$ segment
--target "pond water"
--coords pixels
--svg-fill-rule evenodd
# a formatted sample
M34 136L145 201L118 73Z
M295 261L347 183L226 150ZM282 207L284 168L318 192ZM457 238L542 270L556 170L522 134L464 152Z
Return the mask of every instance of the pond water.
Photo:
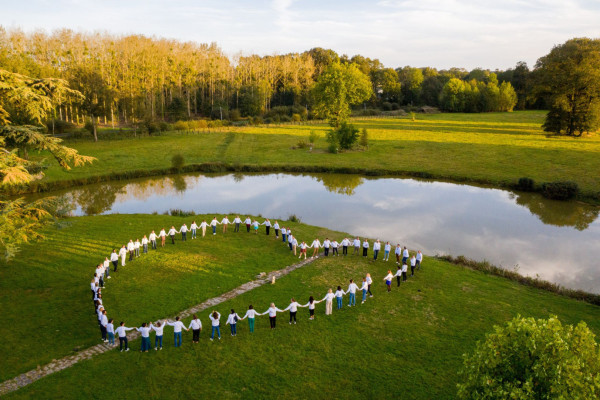
M51 194L63 196L74 206L73 215L87 215L113 213L162 213L171 209L192 210L198 213L220 213L259 214L272 218L285 218L294 213L303 222L397 243L430 255L441 254L462 255L479 260L484 259L508 269L518 268L521 274L540 277L565 286L600 293L600 269L597 264L600 253L600 235L599 208L576 202L560 202L548 200L537 194L515 192L457 184L394 178L368 178L355 175L318 174L311 175L273 174L257 174L186 174L91 185Z

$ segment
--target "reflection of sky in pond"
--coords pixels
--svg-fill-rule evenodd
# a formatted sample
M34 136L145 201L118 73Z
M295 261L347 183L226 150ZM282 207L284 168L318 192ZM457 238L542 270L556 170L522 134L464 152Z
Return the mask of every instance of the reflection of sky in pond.
M274 175L179 176L94 186L74 190L84 190L117 193L114 202L103 207L104 212L121 213L139 213L162 212L172 209L193 210L198 213L247 213L279 218L295 213L303 222L407 245L411 249L420 249L427 254L446 253L484 260L512 269L518 264L520 273L554 281L562 285L600 293L600 271L596 267L600 249L600 224L596 219L599 209L576 203L551 202L533 194L515 194L507 191L439 182L428 182L397 178L373 179L340 175L320 175L312 176L273 174ZM81 214L82 207L75 212Z

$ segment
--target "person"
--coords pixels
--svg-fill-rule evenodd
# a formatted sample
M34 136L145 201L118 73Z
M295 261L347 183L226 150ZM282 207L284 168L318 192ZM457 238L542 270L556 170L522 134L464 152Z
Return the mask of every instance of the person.
M324 256L328 257L330 248L331 244L331 241L327 238L326 238L323 243L324 252Z
M228 224L232 223L229 221L227 214L221 221L222 226L223 224L223 228L222 232L223 234L227 232L227 230Z
M403 282L406 282L407 280L407 270L408 268L406 263L405 262L402 266L402 276Z
M401 248L400 244L398 243L395 249L396 263L398 265L400 264Z
M142 239L141 243L143 247L143 253L146 254L148 253L148 239L146 235L144 235Z
M374 261L376 261L378 256L378 254L380 250L381 244L378 238L374 243L373 248L374 255L373 260Z
M151 330L151 326L153 325L147 326L146 322L141 324L143 325L139 328L136 328L137 331L141 332L141 352L148 352L150 347L150 340L149 333Z
M191 232L191 236L192 240L196 238L196 235L198 226L194 220L190 226Z
M361 304L364 304L366 300L367 296L368 288L368 284L366 278L363 278L362 286L361 286L360 290L362 290L362 300Z
M202 228L202 237L205 237L206 229L209 226L205 219L204 219L200 225L201 230Z
M245 221L244 222L246 226L247 229L247 233L251 232L250 231L250 229L252 221L249 216L245 219Z
M199 343L199 336L202 329L202 324L200 320L195 313L188 327L188 329L192 329L193 335L193 343Z
M250 333L254 333L255 321L255 317L261 315L261 314L255 311L252 305L249 305L249 307L245 315L242 319L248 318L249 329Z
M368 250L370 246L368 240L365 238L362 244L363 252L363 257L367 257L368 255Z
M384 256L383 260L387 262L388 260L389 262L389 256L391 249L391 245L388 240L385 245L384 248Z
M180 347L182 343L182 328L189 332L189 329L185 327L179 316L177 316L175 322L171 323L167 319L166 324L174 327L174 346L176 347Z
M338 286L336 291L335 294L336 299L337 303L337 308L338 310L342 308L343 306L343 296L347 293L343 290L342 290L341 286Z
M388 273L385 278L383 278L387 286L387 291L390 292L391 292L391 285L393 277L393 276L390 269L389 271L388 269Z
M366 281L368 285L368 294L371 296L369 297L373 297L373 295L370 289L373 282L371 277L370 273L367 273L366 276Z
M347 288L346 293L348 293L349 297L349 302L348 306L350 307L354 305L355 305L355 294L358 287L353 281L353 279L350 279L350 281L348 289Z
M397 282L397 287L399 287L401 283L402 269L402 268L399 264L397 267L397 271L395 275Z
M102 309L101 314L100 325L102 341L105 343L109 342L108 341L107 336L107 330L108 320L106 310Z
M353 241L353 245L354 249L353 256L355 255L359 255L359 251L361 243L361 242L359 238L360 237L356 237Z
M109 344L114 346L115 342L114 340L115 338L115 333L113 320L112 318L108 320L108 323L106 329L107 329L108 341Z
M325 314L327 315L331 315L332 313L332 303L333 299L335 296L333 293L332 289L330 288L325 296L321 301L325 300L326 302L326 307Z
M235 309L231 309L231 313L230 313L226 322L226 324L230 325L231 332L231 336L236 336L237 334L237 322L241 319L238 314L233 310Z
M108 258L106 257L103 263L103 265L105 276L106 279L110 279L110 262Z
M338 249L339 244L335 239L331 242L332 254L332 255L339 256Z
M313 253L312 257L313 259L316 255L318 257L317 255L320 247L322 247L322 246L318 238L316 238L309 247L312 248L313 248Z
M151 327L155 332L155 351L160 350L158 349L162 350L163 340L163 333L166 320L165 320L161 322L160 321L155 324L157 325L151 325Z
M95 276L99 283L100 288L104 288L104 279L103 281L104 272L100 265L99 264L96 268L95 272Z
M266 229L266 235L269 235L270 231L271 224L269 219L268 218L260 225L265 225Z
M110 256L110 261L112 262L113 266L113 271L116 272L117 272L118 263L119 255L116 249L113 249L113 251Z
M149 236L149 240L151 244L152 249L155 250L157 249L156 240L157 236L154 230L152 230Z
M161 238L161 247L163 247L165 246L166 236L166 231L163 227L159 233L159 237Z
M239 232L240 224L242 222L239 216L240 215L236 215L236 216L233 222L235 223L234 233L235 232Z
M280 228L278 223L276 220L274 224L273 223L273 228L275 232L275 238L278 239L279 237L279 228Z
M125 324L122 320L119 327L116 330L119 340L119 346L121 353L123 350L123 346L125 346L125 351L129 351L128 342L127 335L126 337L126 332L134 329L136 328L133 328L125 327Z
M299 306L302 307L308 307L309 309L309 320L314 320L314 317L315 305L321 301L315 301L312 295L311 297L310 295L308 303L304 305Z
M254 220L252 223L253 229L255 234L257 234L259 228L259 224L257 220Z
M350 241L346 238L344 238L341 243L341 244L343 248L343 255L346 256L347 256L348 252L348 247L350 243Z
M296 254L298 243L297 239L294 237L292 237L292 248L294 256L296 255Z
M414 276L414 273L416 265L416 257L414 254L410 259L411 273L411 277Z
M283 310L278 309L273 302L272 304L271 302L269 309L263 313L261 314L268 314L269 316L269 320L271 329L275 329L276 325L276 316L277 312L283 312Z
M94 276L91 281L90 284L92 295L92 299L95 299L96 295L97 286L96 277L94 273ZM96 304L95 305L96 307Z
M405 245L404 245L402 256L402 264L406 264L407 261L409 256L409 252Z
M289 323L291 325L293 319L293 323L296 324L296 319L297 309L299 305L299 303L293 298L291 298L290 305L282 311L284 311L284 312L289 310L290 314L290 318Z
M135 256L136 258L140 256L140 251L141 243L139 239L139 237L134 244Z
M126 265L126 260L127 250L125 245L122 245L124 246L120 249L119 254L121 257L121 265L124 266ZM116 273L116 268L115 271Z
M423 256L420 250L417 252L416 259L416 264L417 270L420 270L421 263L423 259Z
M174 240L176 232L177 233L178 233L176 229L172 226L168 233L172 241L173 246L175 244Z
M186 241L187 239L187 234L188 228L186 224L184 223L181 227L179 231L181 233L182 237L182 241Z
M302 256L303 254L304 256L305 261L307 257L307 246L305 242L303 241L300 245L300 254L298 258L300 259ZM294 254L295 256L295 253Z
M129 253L129 261L132 261L134 257L135 253L135 245L132 239L131 238L127 245L127 250Z
M211 320L212 330L211 336L210 338L211 342L214 338L215 331L216 333L217 331L218 339L221 340L220 329L220 319L221 315L217 311L213 311L213 313L209 315L209 319Z
M218 224L220 224L217 219L217 217L214 217L210 224L211 228L212 226L213 235L216 235L216 228Z
M282 227L281 230L282 238L282 240L285 244L287 237L286 237L287 235L287 229L284 227Z
M291 235L291 230L288 230L288 243L290 251L292 251L293 235Z

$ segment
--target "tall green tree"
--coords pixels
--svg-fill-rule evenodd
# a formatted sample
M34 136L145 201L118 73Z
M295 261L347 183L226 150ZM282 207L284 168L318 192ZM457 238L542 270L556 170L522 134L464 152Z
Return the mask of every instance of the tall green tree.
M355 64L342 64L338 62L330 64L317 81L312 90L312 94L314 101L314 113L319 117L327 119L332 127L339 128L344 121L350 116L351 109L351 105L359 104L369 99L372 94L372 89L370 80L368 76L361 72Z
M553 48L548 55L538 59L535 69L535 89L538 94L546 97L550 108L543 126L545 131L575 136L580 136L584 133L597 130L600 126L600 39L575 38Z

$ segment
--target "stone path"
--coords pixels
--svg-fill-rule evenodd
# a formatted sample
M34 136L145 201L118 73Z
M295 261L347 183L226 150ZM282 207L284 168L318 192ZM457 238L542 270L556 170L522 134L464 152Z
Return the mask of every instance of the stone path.
M119 344L111 345L102 343L78 352L76 354L55 360L44 366L27 372L0 384L0 396L17 390L53 373L66 369L83 360L90 359L96 355L104 353L113 349ZM256 280L245 283L234 289L219 296L207 300L178 314L182 319L231 299L249 291L272 281L273 277L277 278L286 275L295 270L311 263L316 259L308 258L308 259L286 267L282 269L268 273ZM127 336L129 341L134 340L140 337L140 332L136 331L131 331Z

